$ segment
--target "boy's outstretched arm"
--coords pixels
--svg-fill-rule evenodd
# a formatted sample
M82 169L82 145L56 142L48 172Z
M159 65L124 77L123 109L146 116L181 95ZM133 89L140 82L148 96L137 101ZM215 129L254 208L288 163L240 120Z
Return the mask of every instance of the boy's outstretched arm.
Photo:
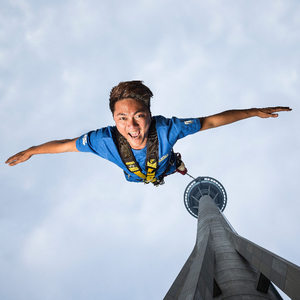
M200 131L225 125L241 120L252 117L269 118L271 117L274 118L278 117L278 112L285 111L291 111L290 107L270 107L266 108L255 108L239 110L231 110L225 111L221 113L206 117L198 118L200 119L201 127Z
M20 152L9 158L5 163L9 165L10 166L14 166L18 164L28 160L31 156L38 154L56 153L71 152L78 152L77 148L76 147L76 140L79 138L76 138L72 139L68 139L62 140L52 141L36 146L31 147L28 149Z

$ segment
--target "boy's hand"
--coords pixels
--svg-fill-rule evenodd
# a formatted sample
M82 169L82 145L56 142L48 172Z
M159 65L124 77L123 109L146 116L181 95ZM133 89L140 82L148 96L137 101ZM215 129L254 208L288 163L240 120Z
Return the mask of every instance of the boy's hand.
M261 118L267 118L271 117L275 118L278 117L278 113L276 112L287 111L291 111L292 109L288 107L266 107L268 108L254 109L257 110L257 116Z
M14 166L20 163L27 161L27 160L33 155L28 152L30 152L28 148L28 150L25 150L18 153L6 160L8 161L4 162L10 166Z

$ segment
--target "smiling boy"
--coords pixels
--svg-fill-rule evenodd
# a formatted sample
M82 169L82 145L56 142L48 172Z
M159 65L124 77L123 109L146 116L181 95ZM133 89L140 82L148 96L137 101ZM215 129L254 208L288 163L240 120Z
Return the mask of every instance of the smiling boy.
M150 89L140 81L122 82L111 90L109 102L115 125L102 128L85 134L78 138L48 142L38 146L34 146L9 158L6 163L12 166L27 160L32 156L37 154L71 152L91 152L116 164L124 171L127 180L133 182L142 182L147 183L151 182L156 186L164 183L164 177L177 171L184 175L187 171L179 156L173 152L173 147L178 140L186 136L200 131L225 125L244 119L256 116L261 118L278 117L278 112L292 110L288 107L272 107L260 109L256 108L239 110L230 110L211 116L198 118L180 119L175 117L167 118L160 116L151 116L150 101L153 95Z

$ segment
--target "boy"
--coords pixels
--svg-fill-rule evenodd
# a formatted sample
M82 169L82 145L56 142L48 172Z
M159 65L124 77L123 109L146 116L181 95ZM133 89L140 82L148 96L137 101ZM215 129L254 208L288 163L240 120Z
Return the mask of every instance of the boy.
M109 104L116 126L108 126L85 134L78 138L54 141L49 142L38 146L34 146L9 158L6 163L12 166L27 160L32 156L37 154L71 152L91 152L116 164L123 170L128 181L137 182L152 183L157 186L164 183L164 177L177 171L184 175L187 171L179 155L173 152L173 147L177 140L200 131L225 125L244 119L256 116L261 118L278 117L278 112L292 110L288 107L272 107L260 109L256 108L239 110L229 110L221 113L206 117L183 119L174 118L169 119L162 116L152 116L150 109L150 101L153 95L150 89L140 81L129 81L120 83L111 90Z

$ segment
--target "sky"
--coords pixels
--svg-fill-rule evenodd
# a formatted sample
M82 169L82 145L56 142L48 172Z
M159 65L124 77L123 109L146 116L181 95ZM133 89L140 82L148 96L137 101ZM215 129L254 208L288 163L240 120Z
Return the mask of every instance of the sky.
M0 299L61 300L108 299L143 300L163 299L195 245L197 220L185 210L182 194L192 178L178 174L166 178L166 184L160 187L126 182L122 172L118 167L92 154L76 153L37 155L24 163L11 168L4 164L7 158L18 152L47 141L77 137L91 130L114 124L108 105L109 90L121 81L142 80L155 93L151 106L153 115L175 116L184 118L208 116L229 109L275 106L290 106L293 111L280 113L279 118L265 119L253 118L186 137L175 145L192 176L210 176L220 181L227 191L228 201L224 214L240 235L300 266L299 191L299 175L300 121L298 117L300 88L300 2L296 0L237 1L199 0L127 0L42 1L32 0L1 0L0 5L0 130L2 164L0 168Z

